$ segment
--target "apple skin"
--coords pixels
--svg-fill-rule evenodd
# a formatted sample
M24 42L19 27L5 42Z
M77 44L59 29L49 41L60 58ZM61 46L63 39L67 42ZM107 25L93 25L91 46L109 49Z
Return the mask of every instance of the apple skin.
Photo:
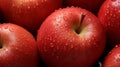
M64 2L66 3L63 3L67 6L75 6L79 7L84 8L90 11L96 15L97 15L98 12L100 7L105 0L65 0Z
M3 12L5 19L7 22L11 22L15 24L19 25L25 28L31 32L34 33L36 33L39 27L47 16L55 10L61 7L62 3L62 0L0 0L0 7L2 12Z
M31 33L28 32L28 31L21 27L17 25L9 23L3 23L5 24L0 24L0 67L38 67L39 63L38 56L38 52L36 42L34 38Z
M108 54L105 58L104 63L103 61L103 66L101 67L120 67L120 44L117 44Z
M107 35L107 45L108 43L107 48L112 49L115 45L120 43L120 11L119 13L120 9L120 4L119 6L120 2L119 0L106 0L101 7L99 12L98 15L99 20L100 20L102 25L106 31Z
M82 9L83 8L70 7L68 8L60 9L56 11L49 16L48 17L43 23L39 29L38 32L37 39L37 43L39 50L41 56L43 60L48 67L89 67L93 65L98 60L102 53L104 49L105 45L105 32L102 27L99 23L99 20L91 13L86 10ZM80 34L77 34L75 30L77 29L81 20L81 15L84 14L85 14L85 17L82 23L81 24L81 30Z

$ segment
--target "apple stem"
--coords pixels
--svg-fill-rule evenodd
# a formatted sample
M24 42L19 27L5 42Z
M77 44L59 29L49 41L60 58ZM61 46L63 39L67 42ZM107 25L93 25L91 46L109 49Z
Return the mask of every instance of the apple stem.
M76 29L76 33L78 33L78 35L81 31L80 27L81 29L81 25L85 17L85 16L84 12L81 16L81 17L78 28Z

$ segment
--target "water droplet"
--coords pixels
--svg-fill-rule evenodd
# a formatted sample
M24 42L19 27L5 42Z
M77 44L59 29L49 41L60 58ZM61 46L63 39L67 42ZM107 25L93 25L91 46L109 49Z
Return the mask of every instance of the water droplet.
M12 7L15 7L15 4L12 4Z
M69 43L64 44L67 46L68 44Z
M68 21L68 18L65 16L63 16L64 21Z
M115 57L115 59L117 63L120 62L120 54L117 54Z
M30 6L28 6L28 9L30 9Z
M119 47L120 45L116 45L115 48Z
M88 18L89 23L91 20L91 18Z
M54 47L53 43L50 43L50 47L53 48Z
M109 55L112 53L110 50Z
M59 27L62 29L63 29L63 26Z
M13 29L11 28L8 30L11 32L13 32Z

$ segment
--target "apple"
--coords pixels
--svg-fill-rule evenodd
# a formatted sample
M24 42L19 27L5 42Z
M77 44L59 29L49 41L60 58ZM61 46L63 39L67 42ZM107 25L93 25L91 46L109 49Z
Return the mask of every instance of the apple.
M97 15L98 12L100 7L105 0L65 0L64 3L66 6L74 6L81 7L90 11L96 15Z
M37 39L37 43L39 51L40 54L43 60L48 67L89 67L93 65L99 58L103 52L105 45L105 32L99 22L98 18L95 16L90 12L84 9L75 7L68 7L70 8L65 8L57 10L47 17L46 19L41 26L38 31Z
M37 31L39 27L47 16L55 10L61 7L62 3L62 0L0 0L0 6L1 10L3 13L6 21L11 22L15 24L19 25L25 28L31 32L33 33L37 33L35 32Z
M98 17L101 22L100 22L106 31L107 35L107 45L108 43L107 48L108 48L112 49L115 45L120 43L120 1L118 0L106 0L101 7L99 13L98 12Z
M0 67L38 67L39 63L38 56L38 52L36 42L34 38L31 33L28 32L28 31L21 27L17 25L9 23L2 23L4 24L0 24Z
M120 45L119 44L115 46L108 54L105 58L104 63L103 61L103 66L101 67L120 67Z

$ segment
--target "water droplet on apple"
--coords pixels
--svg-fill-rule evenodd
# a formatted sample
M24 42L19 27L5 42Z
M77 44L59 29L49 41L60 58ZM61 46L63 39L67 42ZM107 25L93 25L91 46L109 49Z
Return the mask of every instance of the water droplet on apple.
M106 9L106 11L105 15L109 14L110 13L109 9Z
M111 51L108 53L109 56L112 52Z
M13 29L10 28L9 31L12 32L13 32Z
M10 50L6 49L4 50L7 52Z
M52 43L50 43L50 47L53 48L54 46L54 44Z
M39 5L37 1L36 4L37 7Z
M119 53L115 55L115 60L117 63L120 62L120 54Z
M63 29L63 26L59 27L62 29Z
M63 17L64 21L68 21L68 18L65 16Z
M12 7L15 7L15 4L12 4Z
M116 45L115 48L119 47L120 45Z
M91 20L91 18L88 18L88 22L92 21Z
M28 9L30 9L30 6L28 6Z
M115 18L116 16L117 15L113 14L112 17Z
M69 43L64 44L67 46L68 44Z

